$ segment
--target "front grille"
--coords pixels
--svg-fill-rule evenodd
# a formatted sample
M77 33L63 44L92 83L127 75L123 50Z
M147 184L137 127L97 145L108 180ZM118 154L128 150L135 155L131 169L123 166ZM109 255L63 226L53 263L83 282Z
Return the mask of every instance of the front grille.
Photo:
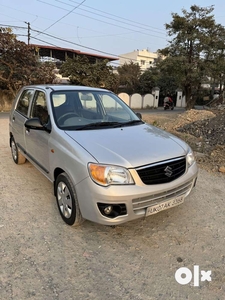
M191 189L193 184L193 180L191 180L175 188L166 191L153 194L145 197L133 199L132 202L133 206L133 210L136 211L154 205L173 199L180 196L184 196L188 195Z
M184 174L186 169L186 158L184 157L179 157L181 158L171 159L173 160L164 161L136 169L137 172L140 177L140 178L144 184L148 185L159 184L168 183L178 178Z

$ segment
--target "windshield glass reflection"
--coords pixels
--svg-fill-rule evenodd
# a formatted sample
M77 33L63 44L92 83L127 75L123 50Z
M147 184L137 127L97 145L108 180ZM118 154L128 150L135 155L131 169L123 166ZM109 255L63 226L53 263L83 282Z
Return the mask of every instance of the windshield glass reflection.
M61 129L65 130L88 129L94 128L96 129L113 127L122 125L131 126L137 125L139 123L143 123L131 109L118 97L114 94L109 92L83 91L72 90L68 91L59 91L51 93L51 97L53 113L57 126Z

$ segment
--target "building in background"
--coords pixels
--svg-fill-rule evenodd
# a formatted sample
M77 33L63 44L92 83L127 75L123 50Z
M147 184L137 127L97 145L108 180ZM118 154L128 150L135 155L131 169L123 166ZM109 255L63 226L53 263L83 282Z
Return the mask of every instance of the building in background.
M74 58L78 56L84 56L88 58L90 62L91 63L95 63L99 61L106 60L110 61L108 62L114 61L119 59L116 57L109 56L105 56L97 54L79 51L74 49L64 48L52 46L42 45L37 45L33 44L30 46L34 47L36 53L41 61L46 61L61 62L65 61L68 58Z
M110 62L118 60L118 57L106 56L92 53L84 52L78 50L66 48L52 46L42 45L38 45L32 44L31 47L35 48L35 53L38 57L39 61L44 62L54 62L56 65L57 69L55 69L55 73L56 79L55 77L54 83L61 84L67 84L69 83L69 79L68 77L64 77L60 74L59 73L59 69L61 65L67 58L71 58L72 59L79 56L83 56L87 57L90 63L93 64L97 63L104 60L108 60Z
M126 63L128 64L132 61L133 63L137 63L140 67L142 72L143 72L151 67L154 67L155 63L155 61L159 58L159 54L156 52L150 52L148 49L138 50L139 49L135 50L135 51L119 55L119 62L120 66L121 66Z

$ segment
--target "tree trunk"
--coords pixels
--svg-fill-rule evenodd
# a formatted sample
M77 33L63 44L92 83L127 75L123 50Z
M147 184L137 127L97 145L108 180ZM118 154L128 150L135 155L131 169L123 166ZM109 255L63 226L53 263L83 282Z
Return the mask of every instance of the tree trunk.
M186 85L184 88L185 92L186 104L186 109L188 110L193 108L195 103L195 99L192 95L192 89L190 84Z

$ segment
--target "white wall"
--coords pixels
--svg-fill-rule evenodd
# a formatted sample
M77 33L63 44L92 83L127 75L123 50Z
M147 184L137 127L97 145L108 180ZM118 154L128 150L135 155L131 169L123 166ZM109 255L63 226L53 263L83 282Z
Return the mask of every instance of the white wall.
M152 94L141 95L136 93L132 95L128 95L127 93L121 93L117 95L129 106L133 109L155 108L158 107L159 99L159 98L159 89L155 89ZM176 107L186 107L186 101L185 96L183 96L181 91L179 92L177 92L177 96Z
M129 106L130 106L130 96L126 93L120 93L118 96Z
M143 96L139 94L136 93L132 95L128 95L127 93L121 93L117 95L129 106L133 109L142 109L147 107L150 108L156 107L158 106L158 102L155 100L155 96L151 94L147 94Z
M146 94L143 98L143 108L150 107L154 107L154 96L151 94Z
M134 93L136 94L131 95L130 102L130 107L133 109L141 109L142 107L142 96L140 94Z

